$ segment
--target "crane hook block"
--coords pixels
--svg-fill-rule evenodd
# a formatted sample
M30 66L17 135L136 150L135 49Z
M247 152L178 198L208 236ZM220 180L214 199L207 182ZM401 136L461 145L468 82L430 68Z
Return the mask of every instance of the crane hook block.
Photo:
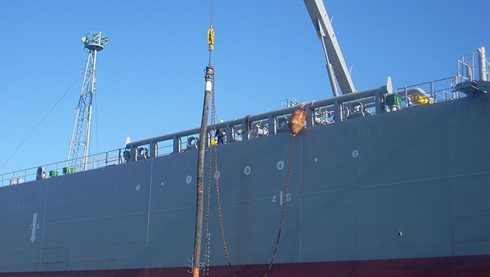
M213 51L214 49L214 39L215 37L214 30L211 25L208 31L208 49L209 51Z
M294 111L292 115L291 114L290 129L290 133L293 137L294 136L301 132L305 124L307 116L305 111L303 109L299 109L295 111Z

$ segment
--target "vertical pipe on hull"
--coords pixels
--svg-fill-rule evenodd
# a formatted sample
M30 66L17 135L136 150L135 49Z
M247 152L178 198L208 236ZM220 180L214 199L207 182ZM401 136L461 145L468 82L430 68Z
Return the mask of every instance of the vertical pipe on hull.
M210 96L213 89L214 73L214 68L210 65L206 66L205 83L205 91L202 115L201 127L200 132L198 154L197 183L196 217L195 232L194 248L193 271L193 277L199 277L199 276L201 245L203 210L203 188L204 162L205 150L207 139L207 127Z

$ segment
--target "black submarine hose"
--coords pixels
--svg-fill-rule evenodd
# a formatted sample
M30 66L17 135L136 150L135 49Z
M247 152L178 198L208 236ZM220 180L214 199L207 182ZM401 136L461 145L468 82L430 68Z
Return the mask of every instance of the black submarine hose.
M202 115L200 135L199 138L198 159L197 176L197 188L196 211L196 217L194 243L193 277L199 277L202 232L203 210L203 190L204 165L205 149L207 141L207 127L209 108L210 96L212 91L214 76L214 68L210 65L206 66L205 83L205 91Z

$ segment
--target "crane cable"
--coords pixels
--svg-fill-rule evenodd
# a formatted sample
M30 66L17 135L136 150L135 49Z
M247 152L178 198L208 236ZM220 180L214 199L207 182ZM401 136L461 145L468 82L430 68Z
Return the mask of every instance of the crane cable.
M215 35L213 27L214 13L214 0L210 0L210 19L208 33L207 31L208 37L208 43L209 61L209 65L213 64L212 63L212 53L214 49L214 43Z

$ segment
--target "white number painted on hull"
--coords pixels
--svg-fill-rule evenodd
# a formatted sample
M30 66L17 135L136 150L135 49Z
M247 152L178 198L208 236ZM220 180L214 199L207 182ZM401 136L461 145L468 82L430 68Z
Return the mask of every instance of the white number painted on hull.
M284 201L290 202L292 200L292 196L291 193L284 195L283 191L280 191L279 196L280 197L278 197L275 195L273 195L272 199L272 203L277 203L277 198L280 198L279 199L279 205L282 206Z

